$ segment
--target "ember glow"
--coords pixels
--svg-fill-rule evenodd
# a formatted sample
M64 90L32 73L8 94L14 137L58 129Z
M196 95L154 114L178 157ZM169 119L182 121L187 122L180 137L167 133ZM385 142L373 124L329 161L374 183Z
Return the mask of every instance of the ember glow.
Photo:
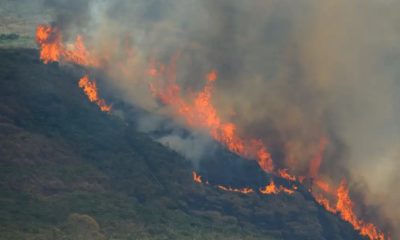
M79 87L83 89L83 90L87 96L90 102L96 103L101 110L101 111L108 112L111 110L111 105L107 105L104 99L101 99L98 94L98 90L95 81L89 79L88 75L86 75L80 79L79 83Z

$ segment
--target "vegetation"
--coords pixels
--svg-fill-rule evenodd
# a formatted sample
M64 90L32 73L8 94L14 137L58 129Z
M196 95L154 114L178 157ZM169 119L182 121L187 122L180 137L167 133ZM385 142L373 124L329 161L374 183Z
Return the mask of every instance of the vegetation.
M263 196L256 194L247 195L219 191L212 187L193 183L191 175L192 165L176 153L155 142L148 136L137 131L118 118L99 111L96 105L91 104L77 86L81 70L61 68L56 64L43 65L38 61L37 50L9 49L0 49L0 239L75 239L222 239L360 239L350 226L324 211L311 200L300 194L293 195Z

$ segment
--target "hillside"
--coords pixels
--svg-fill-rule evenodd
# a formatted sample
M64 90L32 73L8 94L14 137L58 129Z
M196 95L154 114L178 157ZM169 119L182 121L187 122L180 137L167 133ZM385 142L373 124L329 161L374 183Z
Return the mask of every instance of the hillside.
M192 164L176 153L156 142L148 135L139 132L131 125L112 115L100 112L97 107L89 102L77 86L80 69L64 69L55 64L45 65L39 62L36 49L0 49L0 239L220 239L361 239L349 224L326 212L304 193L289 195L263 196L255 193L247 195L221 191L211 186L195 184L192 179ZM218 166L222 164L229 166L229 159L209 159L203 170L209 170L210 178L218 174Z

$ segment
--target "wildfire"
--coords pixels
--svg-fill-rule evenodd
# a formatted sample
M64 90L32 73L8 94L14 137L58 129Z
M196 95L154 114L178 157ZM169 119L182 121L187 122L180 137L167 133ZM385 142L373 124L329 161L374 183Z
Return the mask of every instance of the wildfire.
M60 60L61 53L63 46L62 48L61 39L61 34L58 28L54 28L48 25L41 25L37 27L36 34L36 40L40 48L40 58L44 63L55 62Z
M254 193L254 190L250 188L235 188L227 187L220 185L218 185L217 188L224 191L235 192L241 193L245 194Z
M320 166L323 160L323 153L328 143L327 138L322 138L319 145L319 150L317 154L314 159L310 162L309 175L314 180L313 184L317 187L319 191L313 191L312 193L316 201L328 211L332 213L337 214L344 220L352 224L355 230L359 231L361 235L366 236L370 239L377 240L382 240L386 239L384 234L378 230L378 229L375 225L371 223L367 223L359 218L354 211L354 204L351 199L349 195L349 190L346 181L342 180L338 188L336 189L327 182L319 177L319 172ZM330 196L330 198L336 198L336 205L332 204L330 200L325 196Z
M98 60L90 54L85 45L83 39L80 35L77 36L74 44L64 45L62 34L59 28L48 25L38 25L36 32L36 40L40 50L40 59L46 64L52 62L68 62L88 67L97 67L100 65ZM90 80L88 76L86 75L79 80L79 87L82 88L85 93L88 97L89 101L97 104L102 111L107 112L111 111L111 106L106 104L105 100L101 99L98 94L98 90L95 81Z
M270 184L258 190L261 194L265 195L276 194L282 193L282 192L290 195L294 193L297 188L296 186L292 189L287 188L283 186L281 186L277 187L273 181ZM234 188L229 186L217 185L216 184L217 189L223 190L224 191L241 193L246 194L253 193L256 191L251 188L247 187L243 188ZM193 180L194 182L199 184L203 183L202 177L199 175L194 171L192 172ZM209 184L207 180L204 184Z
M288 173L288 169L282 169L278 170L278 175L281 177L290 181L296 181L296 177L291 175Z
M346 181L342 180L338 188L336 189L332 188L327 182L321 180L317 180L315 184L322 193L312 192L313 195L316 201L328 211L332 213L337 214L344 220L352 224L355 230L359 231L361 235L369 237L369 239L378 240L382 240L387 239L383 233L372 223L368 223L360 219L354 211L355 206L349 195L349 190ZM328 198L323 195L328 195L332 198L336 198L336 205L332 204Z
M323 196L319 194L320 195L313 194L314 197L317 202L328 211L332 213L336 214L337 211L336 211L335 207L331 206L331 204L329 200Z
M355 229L360 231L361 235L367 236L371 239L375 239L384 240L386 236L378 230L377 227L370 223L367 223L362 220L360 220L354 212L354 204L350 198L349 193L349 189L348 189L346 181L343 180L340 184L339 188L337 190L337 195L338 201L337 199L336 209L340 214L342 218L352 224Z
M194 182L198 183L202 183L201 176L197 174L197 173L193 171L192 174Z
M65 46L63 42L62 34L59 28L48 25L38 25L36 32L36 41L40 49L40 59L46 64L52 62L68 62L88 67L98 67L100 64L99 60L89 53L84 43L82 36L78 35L76 38L75 43Z
M263 188L259 189L260 193L268 195L271 194L278 194L282 192L289 194L293 194L295 191L291 189L287 188L283 186L279 186L278 188L272 180L270 183Z
M294 176L290 174L288 169L274 169L272 158L265 145L260 139L243 137L235 123L223 120L218 113L212 102L215 82L219 79L217 71L213 70L206 75L204 87L199 91L189 96L185 95L176 80L176 65L177 54L167 67L152 60L146 74L153 79L149 84L149 88L153 96L169 107L185 122L188 127L205 130L215 140L219 142L232 152L249 159L255 159L263 170L293 182L296 181L305 182L306 176ZM354 204L349 195L349 190L346 182L342 181L337 189L319 176L319 170L323 160L323 155L329 140L324 137L320 140L317 155L310 161L308 176L313 182L318 191L312 191L315 200L328 211L338 215L344 220L350 223L363 235L372 239L385 240L385 235L379 231L377 227L371 223L367 223L359 218L354 211ZM76 64L86 67L104 67L99 57L95 55L88 49L82 36L78 35L73 43L65 44L60 28L49 25L38 25L36 32L36 40L40 50L40 58L45 64L53 62L70 63ZM257 192L261 194L293 194L297 188L287 188L283 186L277 186L272 180L269 184L258 190L250 188L233 188L228 186L216 185L215 187L220 190L245 194ZM112 107L99 97L96 82L86 75L79 80L79 87L83 89L90 102L96 103L102 111L109 112ZM203 181L202 177L193 171L192 173L194 182L200 184L209 184L208 181ZM124 66L121 70L129 69L129 66ZM337 201L333 205L333 199Z
M319 148L317 154L314 159L311 160L309 170L309 176L313 178L315 178L318 176L320 167L323 159L323 155L325 151L325 149L328 143L328 139L326 137L322 137L319 144Z
M112 109L111 105L107 105L104 99L102 99L98 96L98 92L97 88L96 83L94 80L90 80L88 76L89 75L86 75L80 79L79 83L79 87L83 89L83 90L87 96L90 102L93 102L97 104L101 110L101 111L108 112Z
M216 71L214 70L207 74L206 83L202 90L197 93L191 101L185 100L182 96L180 86L176 83L175 62L168 67L160 65L158 70L155 63L148 71L148 75L156 79L149 86L153 95L159 99L165 104L171 106L178 115L183 118L188 126L194 128L206 129L212 138L225 145L230 151L247 158L252 158L257 159L259 165L265 172L273 172L273 162L270 154L260 139L245 139L239 136L237 132L237 126L231 122L224 122L220 117L211 101L213 90L214 92L214 84L218 76ZM162 79L165 74L166 81L156 81Z

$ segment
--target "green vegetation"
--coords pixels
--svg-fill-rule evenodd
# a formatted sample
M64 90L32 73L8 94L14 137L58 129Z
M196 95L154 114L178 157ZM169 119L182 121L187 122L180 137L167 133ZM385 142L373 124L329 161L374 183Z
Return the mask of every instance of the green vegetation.
M0 34L0 48L3 47L11 48L30 47L34 45L34 38L29 36L21 36L15 33L10 33L8 34Z

